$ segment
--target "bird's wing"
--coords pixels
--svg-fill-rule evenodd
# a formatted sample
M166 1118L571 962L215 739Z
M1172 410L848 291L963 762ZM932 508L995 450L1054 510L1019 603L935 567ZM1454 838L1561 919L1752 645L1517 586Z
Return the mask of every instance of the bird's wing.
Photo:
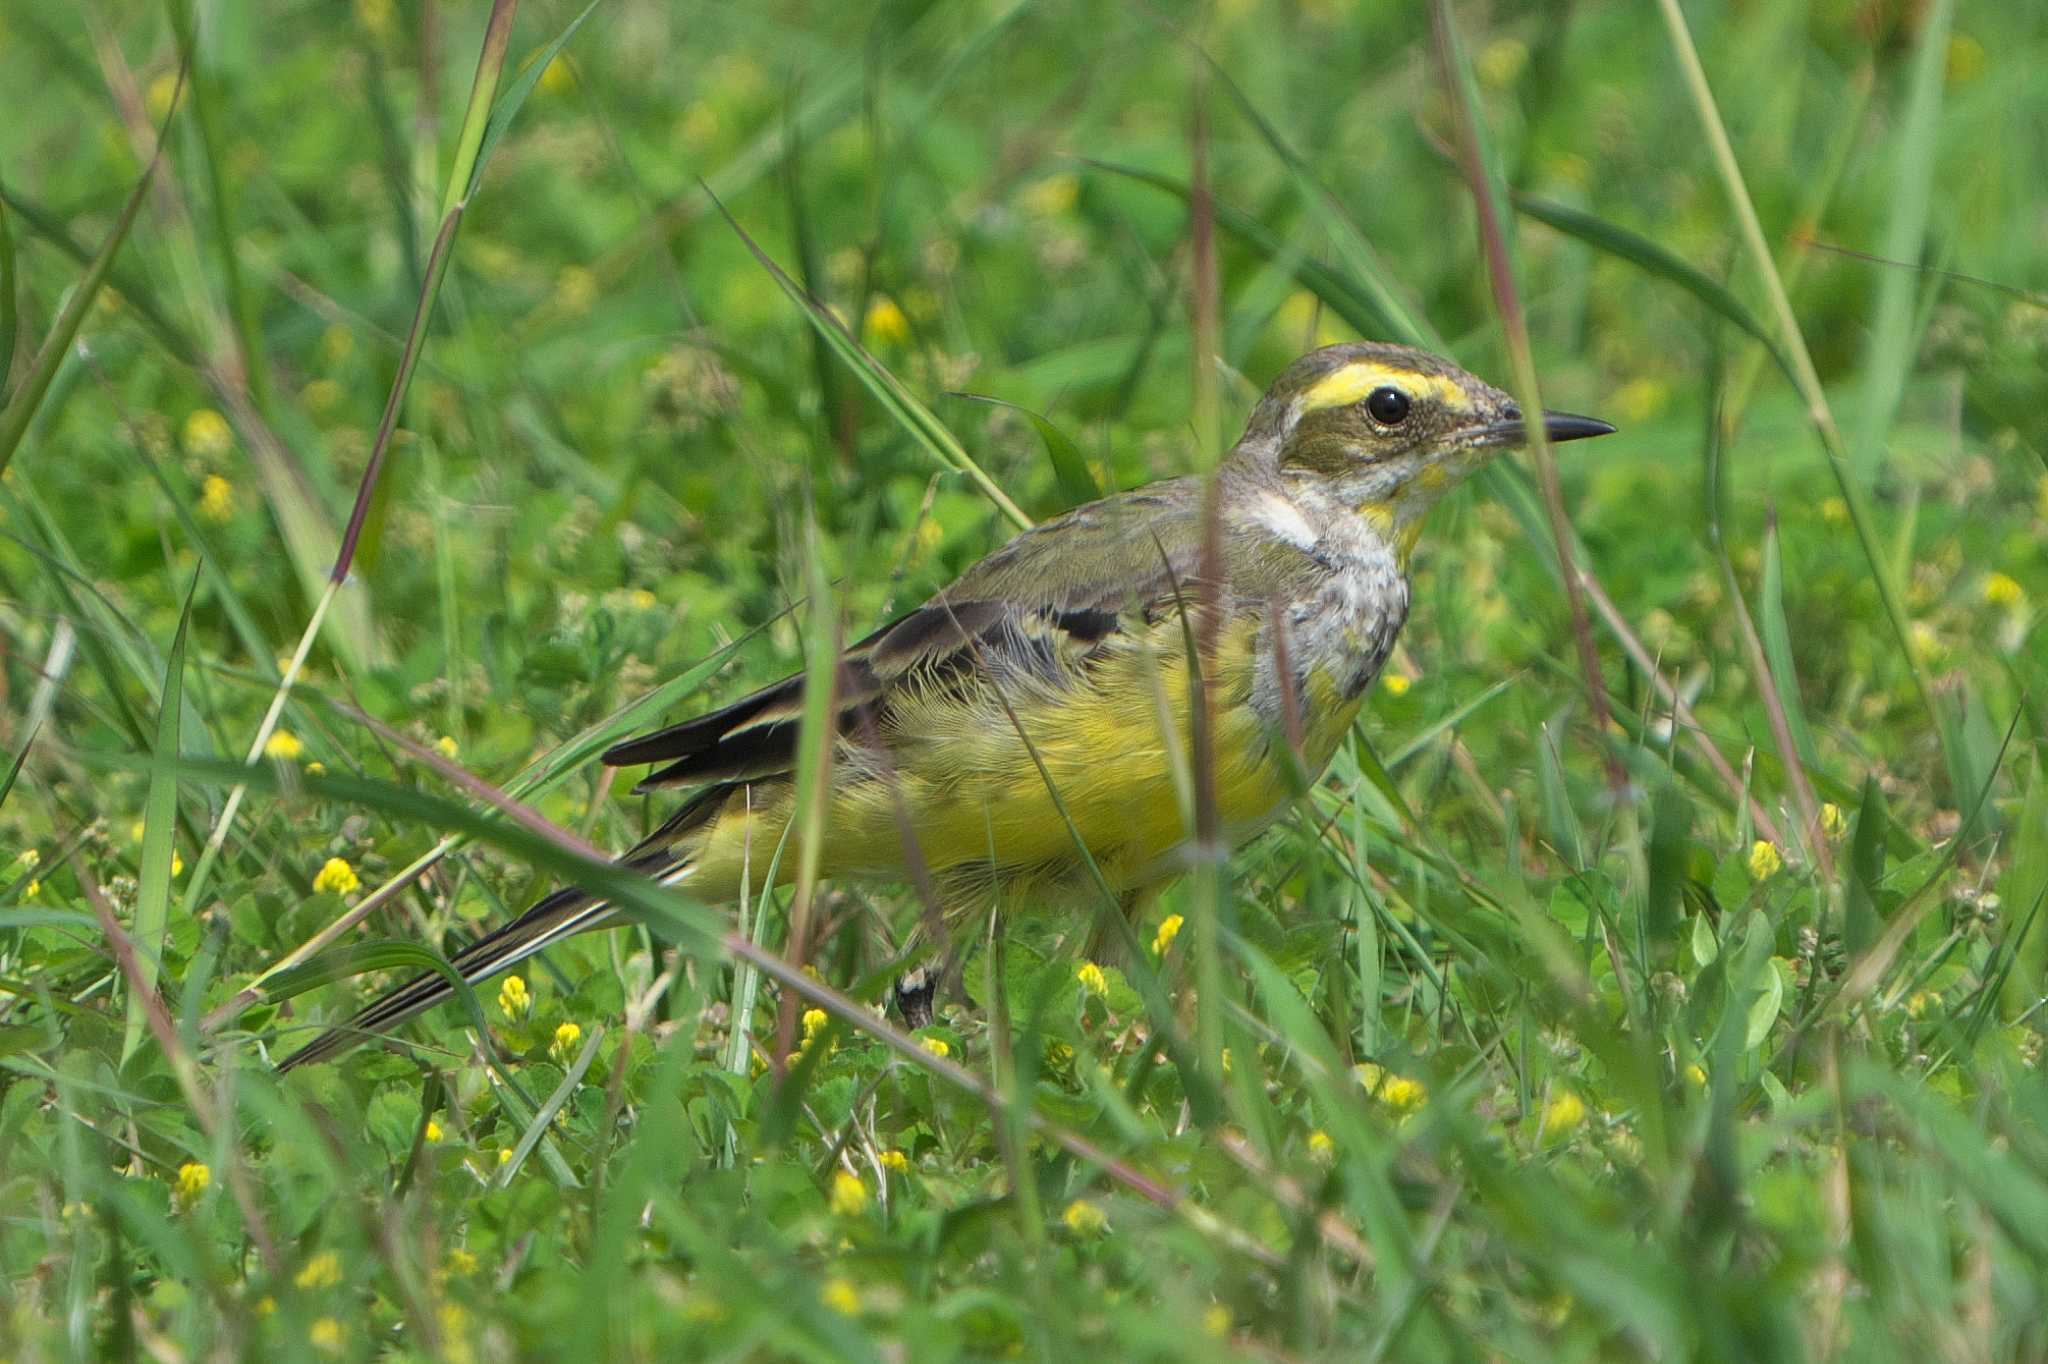
M837 695L839 731L854 737L885 710L892 687L908 678L1033 676L1051 680L1080 676L1089 655L1115 635L1146 625L1179 600L1195 600L1200 553L1200 487L1194 480L1177 480L1083 506L1022 533L923 605L850 647L842 656ZM619 744L602 755L608 765L664 764L640 783L639 789L766 778L793 770L805 679L798 673L713 712Z

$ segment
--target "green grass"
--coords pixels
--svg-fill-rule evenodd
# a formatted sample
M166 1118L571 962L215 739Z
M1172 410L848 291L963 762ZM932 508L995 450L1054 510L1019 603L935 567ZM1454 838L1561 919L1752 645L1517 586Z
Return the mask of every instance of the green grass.
M2048 562L2046 13L2031 5L1456 6L1444 66L1426 7L1396 3L665 5L527 0L501 71L476 79L488 7L359 0L351 6L204 6L176 111L187 7L0 7L0 144L0 1357L511 1358L582 1349L643 1358L2039 1359L2048 1346L2048 1090L2039 1070L2048 898ZM1131 949L1084 961L1094 910L1019 920L970 956L963 998L916 1038L875 1016L919 896L829 883L718 907L618 884L641 923L554 950L513 995L492 984L339 1065L274 1080L268 1065L400 972L420 970L664 816L594 764L608 738L806 667L1076 497L1207 466L1207 406L1230 429L1289 358L1324 339L1422 336L1494 381L1524 383L1495 296L1518 303L1544 401L1615 420L1621 435L1556 452L1562 502L1610 727L1595 726L1539 466L1518 457L1452 497L1429 525L1404 642L1352 741L1279 829L1148 911ZM1468 134L1506 236L1491 279L1462 155ZM323 595L359 492L364 529L347 584ZM1213 295L1201 274L1201 182L1213 192ZM797 917L818 983L777 955ZM786 1081L765 1066L786 1027L800 1047Z

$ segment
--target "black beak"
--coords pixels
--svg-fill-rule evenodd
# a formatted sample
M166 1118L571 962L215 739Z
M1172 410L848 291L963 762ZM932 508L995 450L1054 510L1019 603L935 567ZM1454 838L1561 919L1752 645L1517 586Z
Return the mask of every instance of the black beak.
M1556 443L1601 436L1613 433L1617 428L1606 422L1595 418L1547 410L1544 414L1544 430L1549 441ZM1479 432L1481 443L1507 445L1522 443L1527 434L1526 426L1519 412L1511 410L1503 421L1482 428Z

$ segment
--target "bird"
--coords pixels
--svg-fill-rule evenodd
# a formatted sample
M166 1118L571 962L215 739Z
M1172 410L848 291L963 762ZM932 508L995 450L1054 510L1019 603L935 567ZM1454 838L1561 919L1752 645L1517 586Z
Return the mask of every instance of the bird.
M1333 757L1410 614L1409 564L1429 508L1499 452L1525 442L1529 424L1513 397L1442 358L1409 346L1369 341L1325 346L1297 359L1277 377L1212 475L1176 477L1092 501L1022 531L919 606L842 650L832 696L836 722L817 861L821 877L904 881L917 874L953 924L999 909L1059 904L1106 884L1129 913L1186 866L1193 836L1183 797L1199 712L1204 716L1215 828L1233 848L1269 826ZM796 816L795 766L807 679L799 673L713 711L619 743L601 756L608 766L654 765L635 791L695 791L618 863L707 904L732 903L760 874ZM571 884L449 959L464 981L479 984L572 935L624 922L626 913ZM451 997L447 978L428 973L401 985L281 1062L284 1070L332 1058ZM1615 428L1594 418L1546 410L1537 420L1551 443L1607 435ZM928 1019L930 981L901 982L898 1002Z

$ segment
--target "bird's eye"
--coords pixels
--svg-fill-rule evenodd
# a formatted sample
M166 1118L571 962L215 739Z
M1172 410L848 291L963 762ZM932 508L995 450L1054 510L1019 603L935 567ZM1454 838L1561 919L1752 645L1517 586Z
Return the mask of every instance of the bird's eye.
M1372 391L1366 399L1365 406L1373 420L1384 426L1399 426L1408 416L1412 405L1408 396L1397 387L1383 386Z

